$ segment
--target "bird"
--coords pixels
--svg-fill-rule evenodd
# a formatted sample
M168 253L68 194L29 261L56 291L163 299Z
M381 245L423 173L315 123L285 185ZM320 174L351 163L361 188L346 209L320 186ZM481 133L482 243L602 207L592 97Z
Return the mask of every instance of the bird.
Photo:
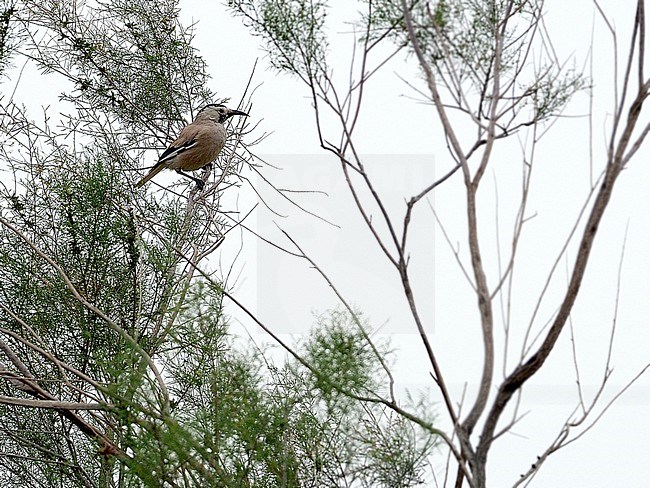
M224 147L226 140L226 131L223 124L226 120L235 115L248 116L245 112L228 108L221 104L207 104L197 114L193 121L182 129L178 136L160 156L157 162L143 178L135 184L135 188L140 188L152 178L165 168L173 169L179 174L193 180L201 190L205 183L200 179L183 172L198 170L212 163Z

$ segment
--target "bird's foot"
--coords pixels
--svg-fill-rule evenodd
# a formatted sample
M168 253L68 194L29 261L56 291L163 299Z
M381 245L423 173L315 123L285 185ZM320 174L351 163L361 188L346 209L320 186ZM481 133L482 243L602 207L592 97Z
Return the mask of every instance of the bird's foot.
M186 173L180 170L176 170L177 173L183 176L192 180L196 183L197 187L199 190L203 190L205 183L204 181L200 179Z

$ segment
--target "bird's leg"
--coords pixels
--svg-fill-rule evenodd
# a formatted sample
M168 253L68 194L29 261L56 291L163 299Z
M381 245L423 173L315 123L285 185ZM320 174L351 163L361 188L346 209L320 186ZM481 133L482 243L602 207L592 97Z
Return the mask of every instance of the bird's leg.
M178 169L175 171L179 174L192 180L196 183L198 188L201 190L203 189L205 184L203 180L200 179L186 173Z
M209 163L204 166L203 165L201 177L203 180L207 180L209 177L212 170L212 163Z

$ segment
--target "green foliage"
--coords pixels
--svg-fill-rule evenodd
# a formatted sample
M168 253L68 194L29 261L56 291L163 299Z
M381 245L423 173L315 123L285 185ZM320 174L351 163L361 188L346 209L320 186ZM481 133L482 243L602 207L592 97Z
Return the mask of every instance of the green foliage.
M17 358L1 365L2 371L23 365L57 401L102 401L115 407L101 418L81 412L72 422L66 412L3 406L4 420L0 435L0 445L11 455L0 475L7 484L32 486L36 481L47 486L85 486L102 480L103 486L115 486L113 475L131 473L127 486L157 485L149 460L152 445L158 446L158 462L180 447L160 445L159 426L174 426L192 440L191 430L175 418L193 417L185 411L175 411L176 417L165 416L164 393L146 363L146 354L161 364L169 363L176 344L170 331L177 315L190 322L194 285L179 267L178 249L185 252L194 244L212 245L211 238L223 235L219 218L212 216L206 230L205 208L188 215L186 206L173 197L136 196L132 191L130 167L142 164L131 156L141 154L141 147L162 142L190 105L206 101L204 61L189 46L190 32L177 23L175 2L140 2L127 13L129 2L101 2L90 7L81 3L22 1L17 17L30 22L23 26L40 28L40 34L24 45L45 72L58 72L74 82L86 79L85 88L64 96L77 110L54 129L45 110L42 124L32 120L21 106L7 103L0 114L0 155L5 176L0 193L0 213L22 236L0 224L0 340ZM224 335L222 326L209 327L197 318L195 330L187 326L185 343L217 344ZM120 461L99 455L95 437L85 435L94 428L126 453ZM145 45L139 53L123 37L127 22L132 32L140 28ZM17 389L12 382L1 381L2 394L31 398L35 393ZM188 350L182 355L187 364L202 364L201 351ZM220 294L212 290L206 303L220 303ZM111 321L110 325L80 300L98 309ZM155 84L154 76L170 81L167 87ZM38 442L33 439L34 432L43 432L45 439ZM65 279L42 254L64 270ZM178 79L163 71L173 66ZM213 312L209 320L220 324ZM160 25L171 26L162 34ZM158 469L160 476L173 476Z
M92 113L101 113L119 121L137 142L141 135L169 131L169 122L183 123L182 116L196 106L212 101L212 96L205 86L208 77L204 61L191 46L192 29L183 27L178 20L178 0L146 0L137 2L114 0L83 4L55 0L37 1L25 0L25 15L31 24L45 27L44 38L31 48L44 71L62 74L74 83L74 89L63 98Z
M138 328L137 309L142 299L133 285L137 275L140 258L135 239L133 215L119 207L128 203L124 182L109 160L102 160L89 147L86 153L78 155L66 172L50 164L28 175L29 183L24 185L21 193L12 193L4 186L0 194L1 216L18 229L29 242L52 258L64 269L72 285L85 299L119 320L124 329L134 331ZM80 399L79 391L70 387L86 388L78 379L71 382L61 363L108 385L118 381L116 373L131 369L140 359L128 345L98 317L78 302L60 274L9 228L0 225L0 324L3 340L29 367L30 371L56 399L75 402ZM44 456L52 462L31 463L26 471L35 479L47 479L52 487L58 483L77 485L81 478L98 476L101 468L90 439L77 430L70 431L70 423L58 412L47 410L30 410L4 407L1 442L3 452L31 456L34 460ZM11 484L19 482L22 463L16 462L2 472L3 479ZM16 396L16 389L3 381L0 386L3 395ZM33 347L19 338L36 345L48 354L35 354Z
M80 155L76 166L65 172L56 167L44 167L39 174L30 175L31 181L22 194L14 194L5 189L1 196L6 206L3 216L21 230L29 241L49 255L63 268L75 288L91 303L98 304L110 315L121 317L124 327L136 328L135 316L141 299L132 285L136 277L139 252L136 245L133 215L119 209L129 198L124 189L124 182L119 180L120 173L107 161L98 159L90 152ZM4 265L0 274L3 303L12 304L17 312L30 322L37 336L57 342L57 349L62 355L71 357L71 364L83 369L86 354L92 350L101 351L109 357L116 353L115 348L123 347L97 317L78 303L71 307L64 305L75 301L70 291L56 271L7 228L0 229L2 237L1 258Z
M377 376L379 369L377 358L365 335L348 312L340 311L333 311L327 314L317 317L316 325L304 347L306 360L319 374L314 376L314 385L330 403L346 399L345 393L363 396L378 389Z
M544 67L538 69L535 75L535 80L532 84L524 85L522 92L525 94L524 100L524 104L531 106L533 111L539 120L545 120L561 112L575 93L587 89L588 87L587 81L582 74L574 68L566 69L563 74L559 74L553 67Z
M266 42L271 64L279 70L312 78L326 69L325 55L327 48L327 40L324 29L328 6L324 0L229 0L228 5L235 13L241 16L255 35L259 36Z
M423 472L426 466L426 459L435 445L435 438L425 435L420 432L404 418L394 413L381 412L381 418L363 419L359 425L357 434L364 454L360 459L360 463L364 466L363 470L366 474L366 486L389 487L403 487L414 486L424 483Z
M441 81L451 92L452 97L459 101L457 92L462 92L465 99L478 98L476 116L485 117L492 98L491 91L498 74L501 90L512 83L518 89L509 91L507 103L515 101L512 112L514 116L518 115L521 107L529 107L530 111L524 112L530 123L543 121L561 112L572 95L586 86L584 78L573 70L555 64L550 53L546 53L543 44L539 47L548 61L545 67L531 69L527 58L538 31L537 24L542 16L541 3L536 0L497 0L488 2L473 0L439 0L433 3L414 1L410 10L414 27L414 33L419 46ZM369 25L370 41L386 36L401 46L408 46L409 52L414 53L404 19L400 2L381 0L373 3L369 14L365 14L360 22L364 26Z
M436 444L437 438L386 407L382 403L354 401L353 396L381 397L382 385L386 383L380 359L385 362L391 359L386 344L372 346L362 328L367 330L368 324L362 321L359 312L353 317L348 311L334 310L318 316L313 330L303 347L305 351L303 356L313 369L309 375L311 382L312 411L321 411L318 415L329 425L335 420L338 430L346 435L345 441L335 449L340 460L344 460L346 468L363 487L401 487L416 486L423 483L423 472L427 465L427 458ZM426 418L430 416L431 404L411 405Z

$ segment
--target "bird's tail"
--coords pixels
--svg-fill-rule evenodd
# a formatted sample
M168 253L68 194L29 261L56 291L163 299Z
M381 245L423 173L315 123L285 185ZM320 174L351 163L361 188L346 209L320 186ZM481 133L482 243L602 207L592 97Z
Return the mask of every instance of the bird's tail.
M165 168L165 165L158 163L139 181L135 184L135 188L139 188L149 181L152 178Z

